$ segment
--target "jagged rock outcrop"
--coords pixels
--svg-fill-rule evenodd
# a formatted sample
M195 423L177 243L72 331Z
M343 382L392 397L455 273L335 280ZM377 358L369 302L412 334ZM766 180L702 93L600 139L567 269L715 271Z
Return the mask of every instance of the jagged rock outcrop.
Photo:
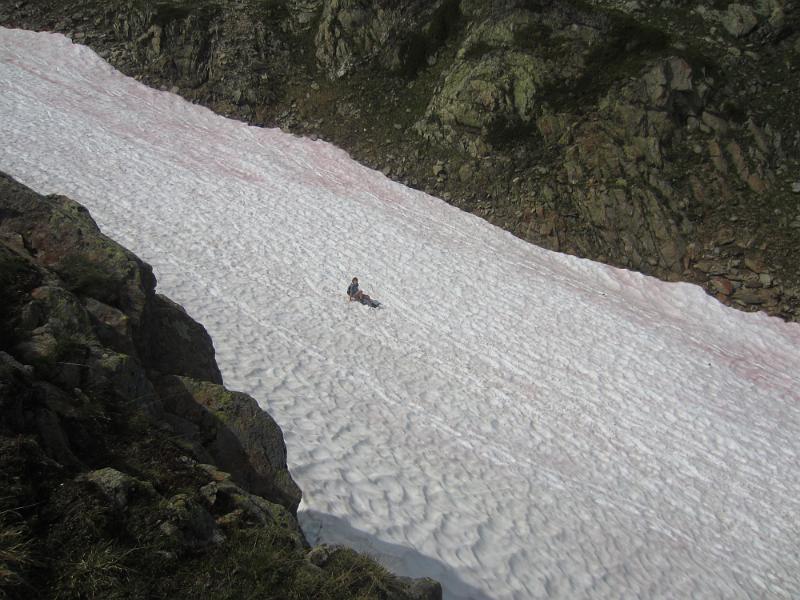
M680 135L689 118L697 118L702 111L708 86L701 80L696 82L690 64L678 57L669 57L648 67L640 76L619 89L610 91L599 104L600 114L580 122L568 133L556 193L571 200L583 221L590 224L614 261L640 268L645 261L662 272L681 272L686 252L686 238L693 230L687 212L688 206L680 204L672 184L661 172L666 154L682 141Z
M146 351L145 364L157 370L159 365L171 365L173 371L196 379L221 384L222 378L215 360L212 342L204 327L192 319L181 306L162 295L156 294L148 308L146 329L148 337L145 347Z
M392 73L413 74L435 53L447 36L458 13L458 3L454 0L417 0L401 3L384 0L331 0L319 3L321 13L315 39L316 57L319 64L331 78L341 77L355 70L360 66L376 64Z
M800 316L800 219L795 188L800 189L800 120L794 107L800 102L796 81L800 44L800 10L787 0L760 0L756 3L700 1L694 3L654 0L504 0L487 3L474 0L392 3L385 0L293 0L265 3L255 0L223 4L115 0L101 7L78 0L21 4L0 0L0 23L60 30L91 46L121 70L231 116L331 140L390 177L435 194L534 243L670 279L698 283L727 304L797 320ZM744 261L754 252L763 256L755 272Z
M25 274L23 280L5 281L6 294L13 294L2 316L8 328L4 348L18 363L31 365L44 383L38 385L48 408L37 417L41 430L53 430L43 438L72 464L76 463L66 436L57 433L58 412L70 403L68 395L76 389L111 395L160 417L178 419L202 433L202 443L211 438L209 456L241 476L241 484L256 494L267 495L294 513L301 494L288 472L282 434L276 423L248 395L226 391L214 358L213 344L204 328L190 318L182 308L155 292L156 282L151 267L101 233L84 207L63 196L42 197L4 175L0 175L0 254L5 275Z
M37 285L18 290L26 299L12 322L9 350L24 364L36 364L57 382L69 388L82 387L110 390L131 402L141 402L157 413L163 411L147 371L152 368L162 373L190 376L222 383L210 338L204 328L190 319L181 308L155 294L155 278L149 265L102 234L84 207L63 196L43 197L0 174L0 199L1 204L0 238L7 261L22 270L30 272Z
M271 416L259 408L254 399L242 393L233 392L211 382L172 375L159 378L155 384L168 413L168 418L187 439L199 446L197 453L207 455L213 462L232 475L233 480L254 493L288 508L295 513L301 498L301 492L286 469L286 450L280 429Z
M101 233L85 208L63 196L42 196L0 173L0 481L4 482L0 503L0 596L8 598L73 598L96 597L158 597L239 597L254 593L304 597L355 597L371 586L383 586L399 599L416 598L420 582L402 583L369 560L350 552L343 560L322 568L304 560L309 548L295 516L301 495L286 466L286 449L280 428L249 396L224 389L209 335L181 307L155 292L156 280L149 266ZM243 570L235 581L216 576L219 564ZM434 583L424 598L441 598L441 587Z
M545 112L549 103L548 91L575 81L584 73L587 55L601 42L603 30L609 26L601 19L592 19L590 15L565 14L556 10L532 11L514 7L502 13L495 5L490 12L486 7L472 9L471 15L475 19L443 79L434 92L423 119L417 123L416 128L421 137L453 145L473 157L484 157L509 138L529 134L534 130L532 123Z

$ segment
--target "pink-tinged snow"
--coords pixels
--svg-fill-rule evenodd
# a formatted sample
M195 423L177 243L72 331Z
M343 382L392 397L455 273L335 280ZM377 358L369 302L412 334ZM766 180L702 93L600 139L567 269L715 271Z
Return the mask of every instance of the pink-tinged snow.
M391 182L328 144L246 126L125 78L88 50L60 36L0 29L0 168L41 192L67 194L87 206L104 231L154 265L161 289L210 329L227 386L249 392L277 419L286 434L291 471L305 492L300 517L312 542L345 542L368 552L401 573L440 579L449 598L799 598L800 579L800 326L723 307L692 285L672 284L537 248L434 198ZM344 290L353 275L387 308L375 311L345 300Z

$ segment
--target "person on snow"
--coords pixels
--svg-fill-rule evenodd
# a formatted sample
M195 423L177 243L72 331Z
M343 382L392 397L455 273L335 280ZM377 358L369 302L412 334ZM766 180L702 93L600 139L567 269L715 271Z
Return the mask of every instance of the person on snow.
M358 301L363 304L372 305L373 303L370 297L360 290L357 277L353 277L351 284L347 287L347 294L349 298L349 301Z

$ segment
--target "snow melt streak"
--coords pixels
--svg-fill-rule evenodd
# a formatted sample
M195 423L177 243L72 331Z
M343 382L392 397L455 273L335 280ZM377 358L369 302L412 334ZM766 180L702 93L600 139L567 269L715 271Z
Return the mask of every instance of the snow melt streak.
M166 93L155 92L115 72L87 49L58 36L0 29L0 168L42 193L64 193L86 205L105 232L154 265L162 290L208 327L227 385L250 393L275 416L286 434L291 470L305 493L301 518L312 541L346 542L371 552L397 571L442 580L449 598L796 597L800 596L800 415L800 327L726 309L690 285L675 285L538 249L422 193L394 184L328 145L232 122ZM376 312L345 301L343 291L353 275L388 308Z

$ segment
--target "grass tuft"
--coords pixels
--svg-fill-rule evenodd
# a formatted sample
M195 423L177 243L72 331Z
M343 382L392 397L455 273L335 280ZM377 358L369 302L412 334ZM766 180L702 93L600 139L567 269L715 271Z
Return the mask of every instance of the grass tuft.
M17 514L11 510L0 511L0 599L6 598L10 589L24 585L23 571L34 564L32 556L32 540L28 538L25 526L20 522Z
M107 598L110 592L116 589L120 589L131 574L131 569L126 563L129 555L136 551L136 548L123 550L116 547L112 542L103 541L86 550L78 560L65 563L59 581L58 587L60 591L59 597L66 598L79 598L94 599Z

